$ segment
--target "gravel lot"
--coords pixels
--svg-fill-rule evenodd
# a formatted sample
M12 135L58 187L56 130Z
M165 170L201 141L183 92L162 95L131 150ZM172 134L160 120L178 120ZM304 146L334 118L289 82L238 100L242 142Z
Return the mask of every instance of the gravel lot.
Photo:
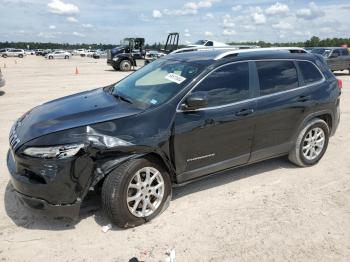
M283 158L266 161L196 182L181 188L176 188L169 208L159 217L151 222L135 229L123 230L113 227L111 231L103 233L100 228L109 223L101 211L97 197L91 197L77 222L48 218L38 213L28 210L19 203L11 190L6 162L6 154L8 147L8 133L13 122L26 111L43 102L66 95L112 83L125 76L127 73L114 72L103 60L75 57L69 60L46 60L41 57L30 56L23 59L0 58L0 65L8 84L0 90L0 195L3 203L0 207L0 261L127 261L134 256L146 261L166 261L166 249L175 248L177 261L350 261L350 77L347 71L337 75L344 83L341 106L342 111L341 122L336 135L330 140L330 144L324 157L318 165L308 168L297 168ZM79 67L80 75L75 75L75 67Z

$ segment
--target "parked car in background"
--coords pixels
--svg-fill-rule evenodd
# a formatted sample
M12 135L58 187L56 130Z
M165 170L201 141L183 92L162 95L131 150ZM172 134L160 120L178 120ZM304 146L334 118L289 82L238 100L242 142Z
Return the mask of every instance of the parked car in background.
M35 55L38 56L42 56L44 51L43 49L36 49L35 51Z
M224 43L219 42L211 40L199 40L193 44L188 45L187 47L201 47L205 46L206 47L225 47L230 46Z
M35 51L33 50L25 50L25 54L28 55L35 55Z
M191 52L168 55L149 64L114 84L62 98L38 106L26 113L15 122L10 133L10 151L7 161L14 189L25 204L36 209L45 210L57 216L76 216L84 198L91 188L102 193L102 207L112 222L123 228L138 226L152 219L165 210L171 199L173 185L181 185L210 174L218 175L222 171L275 157L288 156L290 161L298 166L305 167L317 164L325 154L330 137L336 132L340 119L340 108L341 82L335 78L322 57L306 53L295 53L288 49L279 50L254 49L233 51L221 50Z
M97 50L85 50L85 52L81 53L80 56L83 57L92 57L93 55L96 51Z
M349 70L349 75L350 73L350 59L349 50L346 48L334 47L318 47L312 49L310 53L322 55L325 59L326 60L328 65L332 71L336 71Z
M106 51L98 50L95 52L94 52L92 56L94 59L107 58L107 53Z
M146 59L157 59L161 57L167 55L164 53L160 52L156 50L148 50L150 51L146 51L145 58Z
M5 84L6 83L2 73L0 68L0 87L3 87Z
M22 58L26 55L24 50L22 49L18 49L9 48L5 49L1 49L0 52L0 53L3 58L11 57L15 57Z
M71 53L61 50L63 51L56 51L49 53L45 55L45 58L50 59L69 59L71 57Z
M73 55L77 55L80 56L81 54L85 54L86 50L84 49L78 49L73 51Z

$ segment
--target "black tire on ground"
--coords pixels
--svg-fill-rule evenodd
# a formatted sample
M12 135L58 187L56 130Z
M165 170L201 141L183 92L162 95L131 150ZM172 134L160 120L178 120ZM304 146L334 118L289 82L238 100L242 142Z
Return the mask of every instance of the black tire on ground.
M7 54L3 54L2 56L3 58L7 58Z
M330 132L329 127L325 121L321 119L317 118L316 118L314 119L313 119L304 126L300 132L296 140L296 142L288 157L290 161L296 165L301 167L305 167L314 165L320 161L320 160L323 156L328 146ZM306 142L305 139L310 130L315 129L315 128L319 128L323 130L324 134L324 144L322 149L318 155L315 159L309 160L304 156L302 149Z
M23 58L23 55L21 54L18 55L19 58Z
M53 56L50 56L47 58L52 59L53 59Z
M67 55L63 58L65 59L69 59L69 56Z
M128 228L138 226L152 219L164 211L168 207L171 197L172 190L170 177L165 168L154 159L140 158L138 159L134 159L127 162L118 167L114 170L105 178L102 188L102 206L106 215L110 218L111 222L122 228ZM164 195L162 200L157 209L151 214L145 217L137 217L130 212L127 201L128 188L129 184L136 173L136 172L145 167L152 167L157 169L160 173L164 182Z
M117 71L119 71L120 70L118 66L113 66L113 69Z
M122 60L119 65L120 71L130 71L132 67L132 63L128 60Z

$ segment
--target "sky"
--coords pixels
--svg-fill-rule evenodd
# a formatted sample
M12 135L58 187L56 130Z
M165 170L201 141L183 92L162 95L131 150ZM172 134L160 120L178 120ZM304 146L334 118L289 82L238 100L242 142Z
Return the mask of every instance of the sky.
M154 0L28 0L0 0L0 41L24 41L74 43L93 43L118 44L124 37L145 37L147 43L165 42L168 32L180 32L180 43L185 44L192 43L200 39L209 39L224 42L262 41L277 42L304 41L315 35L321 38L334 37L350 37L350 29L348 23L350 15L350 2L341 0L304 1L296 0L277 1L263 0L259 1L245 0L192 0L188 1L180 0L172 1Z

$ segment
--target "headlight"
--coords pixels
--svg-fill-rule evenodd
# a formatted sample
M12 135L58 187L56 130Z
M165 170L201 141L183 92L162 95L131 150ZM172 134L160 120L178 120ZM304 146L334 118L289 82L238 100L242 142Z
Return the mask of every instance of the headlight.
M40 158L54 158L61 159L71 157L77 154L81 149L85 147L85 145L83 144L68 144L70 145L65 145L50 147L32 147L26 148L22 153L28 156Z

